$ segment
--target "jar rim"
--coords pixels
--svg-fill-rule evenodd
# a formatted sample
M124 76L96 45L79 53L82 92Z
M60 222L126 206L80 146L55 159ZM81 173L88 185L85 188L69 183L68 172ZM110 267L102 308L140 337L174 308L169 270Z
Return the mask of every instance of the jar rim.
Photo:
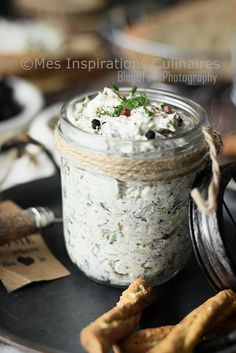
M207 119L207 114L205 110L197 103L192 100L181 95L164 90L160 89L138 88L136 92L143 92L148 95L149 94L153 94L161 96L165 98L164 102L168 104L169 98L173 99L177 102L182 103L180 104L187 107L198 113L198 122L189 130L181 134L175 136L162 138L161 141L171 141L188 136L192 134L202 126L203 126ZM62 106L60 114L65 123L69 125L72 128L74 128L78 131L90 136L97 136L101 139L112 140L110 141L137 142L149 142L148 140L138 139L140 140L128 139L123 139L115 137L111 137L102 135L96 135L84 130L79 128L68 119L68 113L67 115L69 105L74 107L75 104L80 102L86 97L91 97L97 94L100 91L94 91L86 93L74 97L66 101ZM130 93L130 88L122 87L118 90L122 93ZM184 109L180 106L172 103L175 107ZM157 137L154 141L161 139Z
M177 148L180 150L184 150L189 147L199 143L199 139L201 139L202 135L201 127L207 123L207 112L197 103L188 98L165 90L144 88L138 88L137 92L146 94L150 98L154 100L170 104L190 114L193 118L197 119L196 124L189 130L181 134L175 136L162 138L163 139L158 138L151 140L155 144L167 151L175 149L174 147L170 147L170 143L179 141L182 139L186 139L184 146ZM74 113L75 104L79 103L86 97L94 97L100 91L94 91L79 95L70 99L64 103L61 109L61 119L59 125L59 132L74 145L80 145L83 140L82 147L100 151L99 145L105 143L111 143L117 147L114 149L118 151L118 147L124 144L134 144L137 146L149 146L150 140L139 139L136 140L132 139L123 139L115 137L111 137L104 135L93 134L78 127L69 119ZM131 89L130 87L123 87L118 90L125 95L129 94ZM87 147L85 141L93 138L93 147ZM111 150L110 153L114 153Z

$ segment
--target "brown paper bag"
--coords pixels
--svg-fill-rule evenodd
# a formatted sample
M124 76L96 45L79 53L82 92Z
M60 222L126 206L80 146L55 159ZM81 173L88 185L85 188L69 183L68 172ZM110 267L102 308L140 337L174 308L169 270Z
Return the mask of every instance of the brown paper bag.
M49 280L51 280L68 276L70 273L55 257L50 251L41 235L39 234L34 234L22 239L0 246L0 279L8 292L11 292L28 284L34 282ZM16 211L21 208L11 201L0 202L0 212L5 212Z

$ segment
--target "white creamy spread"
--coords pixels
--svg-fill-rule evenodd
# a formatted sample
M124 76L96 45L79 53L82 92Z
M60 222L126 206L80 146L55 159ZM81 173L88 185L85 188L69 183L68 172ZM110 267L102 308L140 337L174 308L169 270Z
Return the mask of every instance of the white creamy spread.
M114 138L138 140L147 140L145 134L149 131L155 132L155 138L164 138L179 135L191 129L194 125L193 119L184 112L179 112L176 108L170 107L163 102L152 102L146 98L146 104L141 106L143 97L145 103L145 96L135 93L129 96L124 100L122 95L109 88L105 87L103 91L98 93L95 98L90 100L87 98L82 102L76 104L74 115L71 120L76 126L85 131ZM128 116L125 115L125 107L117 117L116 112L121 104L125 106L134 106L140 103L140 106L132 108L127 111ZM92 127L92 122L95 118L101 124L96 129ZM170 108L170 113L165 112L162 108L166 106Z
M190 189L196 173L168 181L163 181L150 185L121 182L114 178L99 174L89 172L74 166L70 161L62 159L62 173L64 228L67 249L72 261L78 265L80 269L93 279L114 285L127 285L138 277L144 277L154 285L162 283L170 279L183 267L189 256L191 247L188 232L188 226L187 207ZM120 104L130 107L141 102L132 98L140 97L140 93L133 93L124 100L121 94L109 88L105 88L91 100L87 99L80 103L76 104L74 114L71 120L74 125L87 132L119 139L143 140L164 138L179 135L191 129L196 123L192 117L185 112L161 102L153 102L143 99L146 104L135 107L126 111L120 111Z

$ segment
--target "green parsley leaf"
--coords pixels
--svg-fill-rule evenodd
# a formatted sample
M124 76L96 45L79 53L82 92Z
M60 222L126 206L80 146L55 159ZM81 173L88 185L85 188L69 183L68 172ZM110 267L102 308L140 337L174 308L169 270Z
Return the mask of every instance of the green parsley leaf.
M119 88L114 82L112 85L112 89L115 93L119 92Z
M135 96L136 90L137 92L137 86L133 86L131 90L131 93L132 97Z
M113 116L119 116L123 108L126 108L130 110L143 106L144 107L150 104L150 100L145 95L141 95L141 96L132 97L128 99L123 99L120 104L119 106L115 107L115 109L113 113Z
M118 105L120 106L116 107L112 115L113 116L119 116L120 115L123 108L122 105Z

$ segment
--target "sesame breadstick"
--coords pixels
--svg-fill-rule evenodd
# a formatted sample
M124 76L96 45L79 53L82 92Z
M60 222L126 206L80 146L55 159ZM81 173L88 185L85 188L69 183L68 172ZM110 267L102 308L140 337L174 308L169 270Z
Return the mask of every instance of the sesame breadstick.
M149 328L143 329L136 332L127 337L124 341L120 342L119 344L113 345L113 349L114 353L144 353L154 347L162 341L172 330L175 326L160 326L162 327ZM224 321L225 314L223 312L223 315L219 316L218 323L212 325L209 329L208 333L203 337L203 341L208 341L216 338L231 331L236 328L236 313L235 313Z
M231 316L236 309L236 294L231 290L224 290L208 300L189 314L177 325L173 329L159 344L147 351L147 353L191 353L195 347L201 340L205 333L209 330L208 327L215 323L218 323L220 317L226 319Z
M236 136L235 132L234 134L229 133L231 134L227 134L224 138L224 151L223 149L224 154L231 156L236 156Z
M213 324L209 331L206 335L203 340L206 341L207 341L211 340L228 333L236 328L236 312L234 312L234 314L229 317L225 320L223 320L215 325Z
M138 323L143 310L155 300L155 292L144 279L136 279L123 293L119 301L115 307L101 316L82 330L80 336L81 343L85 350L90 353L106 353L112 345L119 340L129 334Z
M174 326L163 326L161 327L153 328L149 328L137 331L129 336L124 340L118 344L113 345L113 349L114 353L145 353L149 350L157 345L173 330ZM223 334L228 332L236 327L236 310L235 303L232 303L232 305L229 305L214 321L206 330L206 334L203 339L205 341L215 338ZM230 317L230 313L233 313Z
M162 327L143 329L138 331L132 334L128 337L123 342L118 345L113 345L113 349L114 353L144 353L159 343L170 333L174 326L160 326Z

